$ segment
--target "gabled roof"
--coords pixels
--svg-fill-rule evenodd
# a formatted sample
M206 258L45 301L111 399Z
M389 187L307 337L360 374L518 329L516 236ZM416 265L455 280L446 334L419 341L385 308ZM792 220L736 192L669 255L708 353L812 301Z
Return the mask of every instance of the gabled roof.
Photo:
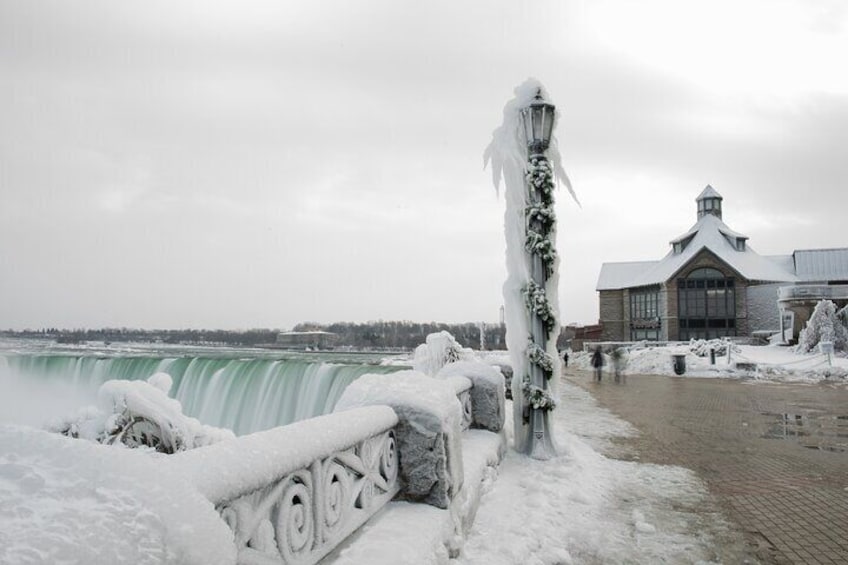
M712 186L708 184L705 188L699 195L696 199L697 201L708 198L715 198L724 199Z
M793 282L798 280L794 273L787 269L784 262L771 260L758 254L748 246L741 252L727 240L726 235L736 238L748 238L731 230L717 217L711 214L706 214L700 218L694 226L682 236L674 240L673 243L691 239L683 250L677 254L673 250L660 261L648 262L630 263L631 267L621 267L622 263L605 263L602 267L596 290L610 290L660 284L670 279L704 249L708 250L747 280L783 282Z
M819 282L843 280L848 280L848 248L797 250L793 253L795 270L799 280L803 282Z
M644 272L660 261L640 261L638 262L603 263L602 265L596 290L604 290L626 288L633 287L632 282L638 278Z

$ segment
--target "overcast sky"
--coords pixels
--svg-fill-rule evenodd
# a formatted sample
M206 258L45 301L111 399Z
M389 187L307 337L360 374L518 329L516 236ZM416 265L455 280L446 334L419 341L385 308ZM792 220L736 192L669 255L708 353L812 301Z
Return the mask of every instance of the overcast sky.
M696 222L694 199L708 182L724 196L724 220L762 254L789 254L795 249L845 246L848 199L848 13L845 1L503 1L173 2L0 0L0 328L129 326L151 328L289 328L299 321L497 321L505 272L502 197L497 197L481 156L515 87L532 75L544 83L562 115L557 130L563 161L583 208L558 192L562 321L592 323L598 318L597 278L602 261L655 260L667 254L669 241Z

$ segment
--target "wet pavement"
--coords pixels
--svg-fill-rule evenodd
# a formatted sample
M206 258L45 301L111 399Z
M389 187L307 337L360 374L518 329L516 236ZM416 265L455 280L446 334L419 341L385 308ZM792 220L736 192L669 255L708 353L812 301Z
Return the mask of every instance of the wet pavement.
M620 440L619 457L687 467L703 478L724 514L744 535L744 555L750 563L779 564L848 564L848 387L844 384L794 384L630 374L624 384L616 384L606 377L601 383L594 383L590 372L569 371L564 378L588 390L600 404L639 429L640 437Z

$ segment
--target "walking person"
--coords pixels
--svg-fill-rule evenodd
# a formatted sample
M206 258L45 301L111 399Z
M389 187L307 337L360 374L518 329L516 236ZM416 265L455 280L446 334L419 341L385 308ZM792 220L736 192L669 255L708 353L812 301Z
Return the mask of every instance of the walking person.
M591 359L591 364L594 369L595 373L595 380L600 383L602 379L602 371L604 363L604 359L602 351L600 346L597 346L595 349Z
M624 379L623 370L626 364L626 350L622 347L612 350L611 356L614 372L614 379L615 383L623 383Z

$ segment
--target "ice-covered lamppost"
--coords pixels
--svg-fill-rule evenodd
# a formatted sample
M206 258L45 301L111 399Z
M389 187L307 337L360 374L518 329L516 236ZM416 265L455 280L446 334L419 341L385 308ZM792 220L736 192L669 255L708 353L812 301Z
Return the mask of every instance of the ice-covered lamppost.
M527 198L525 247L531 264L530 281L525 293L530 319L531 340L529 358L529 383L525 382L523 388L531 435L528 452L532 457L545 459L557 454L551 435L550 412L556 405L548 384L555 371L545 351L552 333L558 333L558 316L551 308L546 293L548 276L553 273L556 260L554 242L549 238L555 225L553 205L553 174L545 152L549 147L556 108L544 100L539 88L533 102L521 112L528 149L528 164L526 172Z
M556 348L559 327L557 290L559 260L555 249L556 229L553 196L556 178L574 194L562 167L552 134L556 119L555 107L550 103L543 86L531 78L515 90L516 97L505 106L503 124L493 132L493 139L484 156L486 162L491 161L496 189L504 178L507 205L505 216L508 277L503 289L507 331L507 343L513 367L513 400L514 442L516 450L538 459L548 459L557 455L556 444L552 436L551 413L556 406L556 383L561 374L561 364Z

